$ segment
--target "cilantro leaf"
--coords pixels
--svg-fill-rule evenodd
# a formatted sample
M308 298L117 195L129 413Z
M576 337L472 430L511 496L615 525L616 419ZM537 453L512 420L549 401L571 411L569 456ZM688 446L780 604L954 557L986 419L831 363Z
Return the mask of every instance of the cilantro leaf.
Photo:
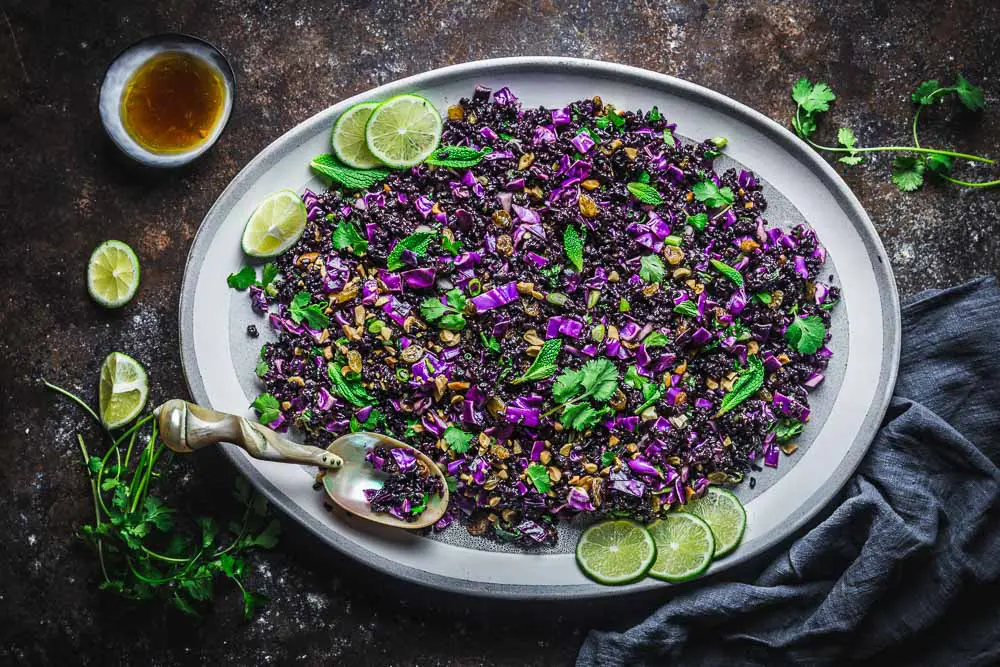
M580 381L585 390L582 397L591 397L596 401L601 402L609 400L617 389L618 377L618 370L608 359L597 359L586 362L581 369L581 377Z
M598 423L603 415L603 411L599 411L594 408L588 403L575 404L568 405L562 413L560 419L560 423L567 428L578 431L584 431Z
M418 256L425 255L431 243L437 237L437 232L416 232L400 240L393 248L390 252L387 258L387 269L390 271L395 271L404 267L405 265L401 260L403 250L410 250Z
M786 330L785 337L797 351L803 354L814 354L823 344L826 334L826 329L821 318L815 315L804 318L795 317Z
M577 272L581 272L583 268L583 256L584 242L582 237L574 225L567 225L564 232L563 241L565 254L572 265L576 268Z
M256 273L253 267L249 266L244 266L239 272L231 274L227 277L227 285L231 288L239 290L244 290L256 283Z
M654 205L661 205L665 201L660 193L653 187L646 183L638 182L630 182L625 186L633 196L643 204Z
M673 311L682 315L693 318L701 318L696 304L692 299L688 299L674 306Z
M566 370L557 377L552 389L552 395L554 400L558 403L565 403L575 395L582 384L583 374L581 370Z
M361 256L367 251L368 241L365 237L361 235L352 223L345 220L341 220L332 235L332 243L335 248L339 250L350 248L355 255Z
M953 160L950 156L934 154L929 154L923 159L926 168L935 173L940 174L947 174L952 170L953 164Z
M735 199L732 189L728 187L719 188L713 181L706 179L693 186L692 191L696 200L704 203L711 208L715 208L732 205Z
M278 400L273 396L267 393L258 396L250 406L257 411L259 422L266 425L275 421L280 415Z
M454 256L459 255L463 245L462 241L457 240L453 240L448 237L443 235L441 241L442 249L446 252Z
M620 447L619 449L610 449L602 452L600 461L601 463L601 467L605 468L611 465L615 462L615 458L621 453Z
M854 148L856 145L856 138L853 132L850 128L843 127L838 130L838 143L847 148Z
M387 177L390 172L387 168L376 168L365 170L354 169L343 164L331 154L325 154L314 157L309 166L316 172L342 185L352 191L366 190Z
M828 84L821 82L812 85L808 79L803 77L794 84L791 95L798 105L808 112L825 112L829 110L829 103L835 100L836 96Z
M985 106L985 98L981 89L970 82L961 74L959 73L956 80L955 91L963 105L970 110L975 111L982 110Z
M491 153L493 149L486 147L480 150L467 146L440 146L425 160L426 164L451 168L467 168L478 165L487 154Z
M429 322L433 322L439 319L449 312L449 308L436 297L428 297L421 302L420 309L422 317Z
M443 432L442 436L452 451L460 454L468 451L475 436L471 433L466 432L454 426L450 426Z
M859 164L864 161L864 157L860 155L850 155L839 158L839 162L852 166Z
M640 267L639 274L642 279L649 283L657 283L662 280L666 270L663 262L658 255L645 255L640 260Z
M698 231L703 231L706 227L709 221L707 213L701 212L695 215L687 217L686 222Z
M710 262L712 266L732 282L741 287L744 285L744 279L741 273L736 269L716 259L711 259Z
M446 294L446 300L449 306L456 311L460 312L466 307L467 299L460 289L455 288L450 290Z
M547 493L551 488L551 481L549 477L547 468L539 463L531 463L526 469L526 474L536 489L540 493Z
M278 519L272 519L260 533L247 539L247 546L254 546L266 549L270 549L276 546L278 542L278 537L281 531L281 526Z
M439 297L429 297L420 303L420 310L423 317L430 322L437 322L440 328L456 331L464 329L467 323L462 313L468 300L458 288L447 291L446 296L447 304L441 302Z
M296 323L300 323L304 320L309 327L313 329L322 329L330 325L329 317L323 312L323 307L319 304L310 304L312 296L309 292L303 291L296 294L293 298L289 306L289 313L292 320Z
M800 422L786 419L781 419L775 426L775 432L776 440L780 443L784 443L801 434L805 424Z
M452 331L459 331L464 329L468 323L462 314L451 313L443 316L438 323L440 328Z
M488 335L481 331L480 334L480 338L484 346L490 351L497 354L500 354L501 350L500 344L496 337L492 335Z
M929 80L919 84L911 96L912 101L920 105L925 106L932 104L939 94L942 88L938 80Z
M892 165L892 180L902 192L912 192L922 187L924 180L924 176L925 166L923 160L914 157L906 156L901 156L894 159Z
M264 265L262 272L262 277L259 285L263 288L268 288L278 275L278 270L274 263L269 262Z
M561 348L562 341L558 338L553 338L544 342L541 349L526 372L520 377L512 381L511 384L518 384L529 381L535 381L547 378L553 375L557 369L556 361Z
M792 117L792 124L797 133L800 137L807 138L815 132L817 127L814 117L810 114L807 114L801 117L797 115Z

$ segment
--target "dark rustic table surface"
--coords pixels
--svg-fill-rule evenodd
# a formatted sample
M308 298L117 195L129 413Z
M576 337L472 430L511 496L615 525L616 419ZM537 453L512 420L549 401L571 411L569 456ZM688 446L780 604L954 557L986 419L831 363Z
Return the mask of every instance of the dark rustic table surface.
M243 165L285 130L344 97L392 80L448 64L508 55L568 55L636 65L698 82L786 123L790 110L789 87L802 74L829 81L841 97L825 131L842 123L854 128L862 143L908 143L909 91L921 80L963 73L983 86L993 107L977 118L943 108L928 115L924 141L997 155L1000 123L999 3L974 0L881 1L589 2L464 0L397 3L390 0L310 3L278 0L74 3L4 0L0 8L0 254L4 275L0 287L0 663L163 664L196 660L213 664L266 664L300 660L307 664L562 664L572 661L587 628L621 626L654 607L655 599L620 605L486 604L405 586L347 560L288 522L279 548L254 560L250 585L273 599L249 624L241 620L238 592L227 591L198 623L156 605L136 606L99 591L96 558L73 534L91 515L88 481L78 460L75 433L95 436L81 413L39 387L41 375L95 399L100 360L111 350L126 351L141 360L151 372L151 402L187 394L179 364L177 318L179 287L189 244L209 206ZM234 64L241 92L229 128L217 146L201 161L182 171L149 177L118 161L98 122L96 103L101 76L110 59L124 46L149 34L172 31L192 33L216 43ZM888 180L889 159L883 157L843 174L881 233L903 295L997 272L1000 262L997 228L999 192L935 185L915 194L901 194ZM88 299L84 279L88 253L107 237L124 240L138 250L144 278L137 298L120 312L105 312ZM208 453L185 462L173 493L203 507L227 505L234 474L220 456ZM984 180L988 168L962 172Z

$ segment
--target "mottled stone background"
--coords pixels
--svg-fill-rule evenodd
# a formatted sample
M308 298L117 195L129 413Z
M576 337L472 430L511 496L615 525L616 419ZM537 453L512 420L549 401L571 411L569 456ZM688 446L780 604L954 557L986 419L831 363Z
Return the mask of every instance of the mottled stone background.
M177 315L178 290L189 243L207 209L240 167L285 130L339 99L394 79L448 64L497 56L547 54L605 59L672 74L720 91L785 123L790 110L789 86L801 74L829 81L841 97L830 122L853 126L863 144L908 142L909 90L926 77L949 79L958 69L983 86L993 106L1000 95L999 3L977 0L878 2L805 0L724 2L554 2L475 0L401 2L244 0L215 4L185 0L58 3L45 0L2 0L0 31L0 267L0 534L0 663L162 664L195 659L211 664L267 664L301 658L305 664L550 665L571 662L587 627L623 625L653 607L654 599L618 605L500 605L445 597L395 583L343 558L288 522L280 548L258 560L251 584L273 598L266 610L248 625L240 619L237 594L229 590L199 626L157 606L135 607L97 591L96 559L72 535L91 513L88 489L73 438L78 428L93 437L80 414L38 387L41 375L93 397L100 360L111 350L126 350L148 365L154 401L186 394L178 360ZM167 31L191 32L218 44L234 63L241 92L229 130L205 159L184 171L147 178L117 161L99 126L95 103L104 67L121 48L146 35ZM904 295L998 271L998 193L934 186L915 194L900 194L888 180L888 159L844 173L881 233ZM86 298L85 263L94 245L111 237L135 246L144 267L139 297L123 311L108 314ZM1000 155L1000 108L973 117L945 108L929 113L924 141ZM234 475L221 457L208 453L182 463L171 485L198 505L226 505ZM988 167L963 171L974 180L989 176Z

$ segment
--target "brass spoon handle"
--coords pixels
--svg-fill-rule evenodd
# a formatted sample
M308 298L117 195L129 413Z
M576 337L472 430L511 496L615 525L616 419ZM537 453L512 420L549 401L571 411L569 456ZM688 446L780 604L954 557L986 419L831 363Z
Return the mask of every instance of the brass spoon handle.
M339 469L343 464L342 458L324 449L291 442L265 426L235 415L220 412L178 399L171 399L153 411L158 420L161 440L172 450L179 453L189 453L210 445L226 442L238 445L256 459L316 466L325 469Z

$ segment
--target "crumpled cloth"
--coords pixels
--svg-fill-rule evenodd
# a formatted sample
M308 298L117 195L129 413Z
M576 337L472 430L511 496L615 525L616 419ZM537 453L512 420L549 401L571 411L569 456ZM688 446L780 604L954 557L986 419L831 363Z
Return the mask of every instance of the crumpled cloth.
M994 278L983 278L955 288L920 293L903 308L901 367L891 406L871 447L856 473L822 515L822 519L744 581L717 578L679 591L646 621L624 632L591 631L579 654L577 665L785 665L1000 665L1000 474L1000 291Z

